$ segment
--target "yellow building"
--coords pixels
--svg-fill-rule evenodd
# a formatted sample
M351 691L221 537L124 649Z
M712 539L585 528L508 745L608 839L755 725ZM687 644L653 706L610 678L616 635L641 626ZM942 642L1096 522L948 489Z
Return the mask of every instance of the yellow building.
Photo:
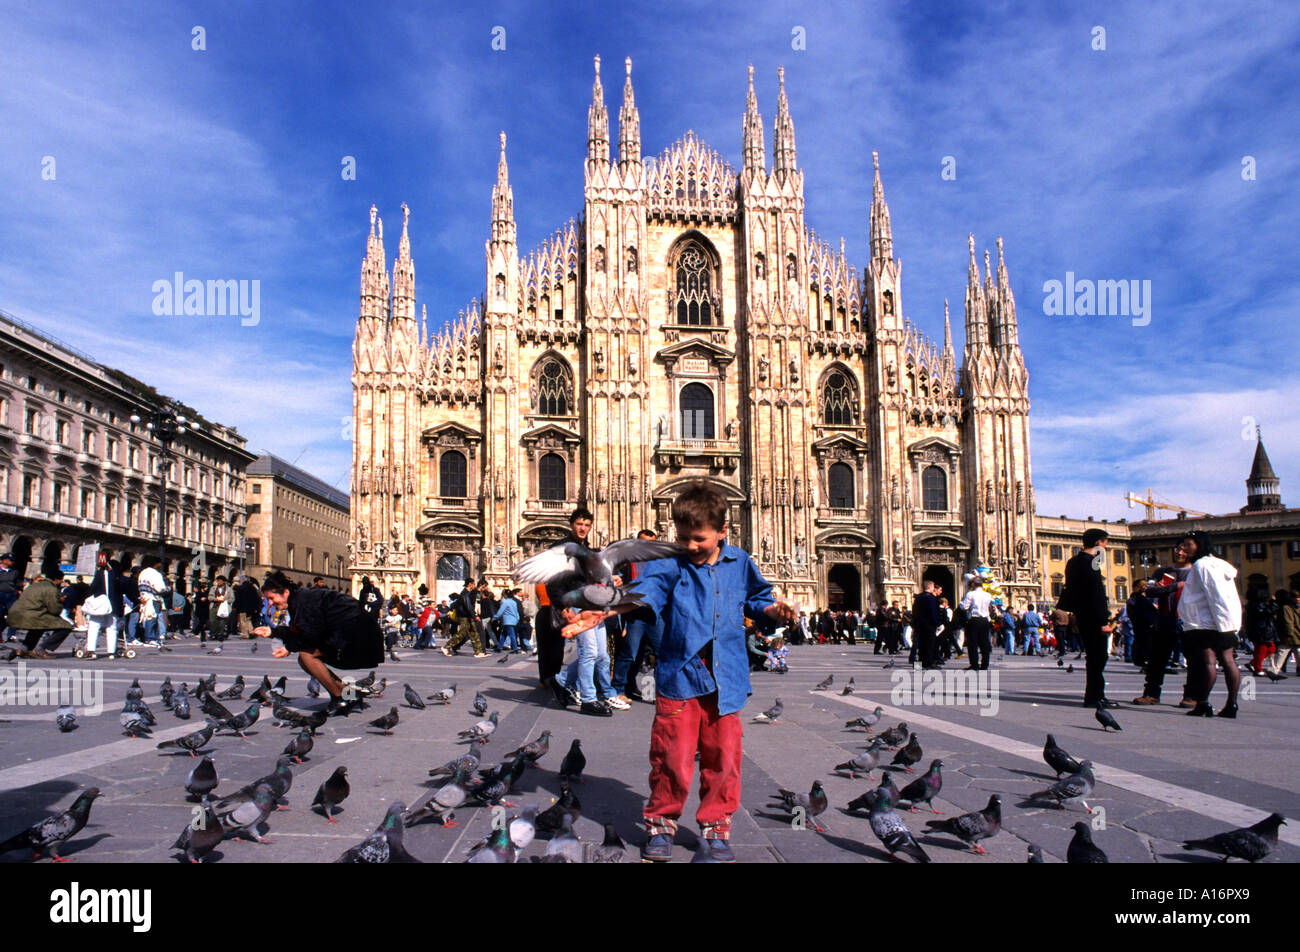
M247 571L251 578L258 581L271 570L281 570L293 581L303 584L320 575L330 587L347 591L350 586L347 555L349 501L348 496L272 454L262 454L247 469L248 529Z

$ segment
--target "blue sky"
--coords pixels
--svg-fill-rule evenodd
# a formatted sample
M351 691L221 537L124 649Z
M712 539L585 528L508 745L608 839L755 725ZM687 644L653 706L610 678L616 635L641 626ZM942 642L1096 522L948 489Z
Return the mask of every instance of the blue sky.
M739 167L746 64L753 63L770 156L778 64L784 66L811 226L861 264L866 255L872 149L878 150L903 274L903 312L938 339L945 296L960 315L970 231L981 251L1002 234L1031 378L1033 461L1040 513L1130 517L1122 494L1147 488L1186 507L1219 512L1240 507L1254 442L1247 418L1260 423L1287 502L1300 505L1300 442L1294 409L1300 348L1300 152L1300 7L1268 4L936 4L891 0L868 4L636 3L488 4L460 11L417 12L395 4L0 4L5 48L0 154L0 307L240 429L253 449L269 449L346 490L351 453L342 421L351 416L350 352L369 205L384 217L391 265L404 201L410 204L418 302L427 305L432 330L481 292L498 129L506 129L521 251L580 213L592 55L600 53L615 127L623 58L631 55L645 153L657 154L690 128ZM188 277L261 281L261 323L245 328L237 317L155 317L152 284L179 271ZM1150 280L1151 322L1044 314L1044 281L1078 278ZM341 158L356 157L357 180L341 179ZM492 50L493 27L505 27L505 51ZM956 160L956 180L940 177L945 155ZM204 27L206 50L191 49L193 27ZM43 157L55 157L55 180L42 179ZM792 30L803 27L807 49L792 50ZM1093 50L1095 26L1104 27L1106 50ZM1243 180L1245 156L1253 157L1257 177Z

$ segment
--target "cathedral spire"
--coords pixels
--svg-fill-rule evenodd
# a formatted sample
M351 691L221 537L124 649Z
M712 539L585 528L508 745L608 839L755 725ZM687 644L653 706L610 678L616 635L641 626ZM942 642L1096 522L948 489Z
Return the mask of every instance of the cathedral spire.
M968 280L965 297L965 348L968 353L981 348L988 343L988 330L986 318L985 296L976 259L974 238L972 233L968 238L969 257Z
M889 210L883 194L883 187L880 175L878 153L872 152L874 173L873 194L870 223L872 256L874 260L885 261L892 258L892 230Z
M403 220L402 231L399 243L399 254L393 266L393 318L414 318L414 266L410 255L409 224L409 205L402 203Z
M951 370L955 360L949 312L949 301L945 297L944 304L944 337L943 362L946 369Z
M1274 471L1262 442L1262 430L1257 426L1257 444L1250 473L1246 481L1248 492L1247 505L1243 511L1258 511L1282 508L1280 493L1280 482Z
M626 78L623 93L623 100L619 118L619 162L621 166L641 162L641 144L639 114L635 104L631 76L632 61L629 56L625 61Z
M508 170L506 158L506 133L500 131L500 153L497 182L492 191L492 223L491 236L493 241L503 241L511 243L516 242L516 227L513 212L513 197L508 178Z
M588 161L608 163L610 154L609 147L609 126L608 113L604 103L603 90L600 79L600 55L594 57L595 75L593 86L592 103L589 109L589 140Z
M1014 296L1010 286L1003 253L1003 241L1000 235L997 239L998 261L997 274L998 336L1000 347L1009 350L1018 350L1018 323L1016 315Z
M361 318L377 318L384 321L387 317L389 290L389 281L384 252L382 219L377 217L377 207L372 205L370 209L370 229L367 241L366 255L363 260L361 278Z
M779 85L778 104L774 130L774 172L793 172L796 168L796 152L793 125L789 110L784 84L784 67L778 67Z
M761 115L759 114L753 82L754 69L751 63L748 68L748 89L745 115L742 123L743 141L743 167L745 171L765 171L765 146Z

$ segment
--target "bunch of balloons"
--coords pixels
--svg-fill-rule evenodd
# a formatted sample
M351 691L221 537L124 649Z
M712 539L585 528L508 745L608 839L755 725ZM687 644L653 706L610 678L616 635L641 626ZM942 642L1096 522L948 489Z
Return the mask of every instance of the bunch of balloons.
M981 588L991 596L993 605L1002 608L1004 603L1002 589L991 568L985 565L979 565L973 574L981 582Z

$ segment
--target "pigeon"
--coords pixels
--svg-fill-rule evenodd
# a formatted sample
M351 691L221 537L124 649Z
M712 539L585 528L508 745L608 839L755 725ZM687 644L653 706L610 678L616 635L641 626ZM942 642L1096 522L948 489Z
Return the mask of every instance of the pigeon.
M211 672L207 678L202 678L197 681L195 692L196 696L203 694L211 693L215 689L216 679L216 672Z
M237 801L229 812L223 813L219 803L214 808L226 832L226 836L246 836L260 843L270 843L258 830L276 807L276 796L269 784L261 783L253 790L251 799Z
M143 699L144 693L138 678L134 678L125 695L128 700L139 700Z
M640 563L673 556L686 552L684 547L674 543L633 538L616 541L598 552L577 541L570 541L553 547L522 561L513 568L512 575L516 581L524 584L555 583L562 579L574 587L565 589L565 596L580 591L586 608L597 609L607 607L618 598L620 593L613 584L614 568L622 562ZM580 607L566 600L565 604L571 607ZM573 575L572 583L564 577Z
M99 788L91 787L81 793L67 811L44 819L18 834L0 843L0 853L23 848L32 849L34 859L39 857L42 852L48 852L54 862L69 862L59 854L63 844L82 829L87 822L91 806L100 793Z
M172 702L175 695L175 690L172 684L170 676L166 676L159 689L161 701L164 707L170 709L172 708Z
M178 719L189 720L191 716L191 712L189 696L183 686L181 691L173 696L171 706L172 712Z
M849 682L843 688L841 692L841 696L849 696L853 694L855 689L855 680L852 676Z
M465 862L472 863L516 863L517 848L512 841L509 830L505 827L498 829L493 829L487 840L477 845L471 849L469 858Z
M561 781L561 796L554 804L538 816L535 824L538 831L553 834L561 830L561 817L568 815L574 822L581 816L581 803L573 793L571 787L568 783Z
M881 719L883 709L878 705L873 713L861 716L845 723L845 728L861 727L866 729L870 729Z
M866 791L847 805L849 810L862 810L870 808L871 798L877 791L885 795L885 806L891 807L895 806L899 798L899 790L893 783L891 773L883 772L879 786L873 790Z
M1075 833L1067 848L1067 863L1109 863L1106 853L1093 843L1089 824L1080 821L1072 825Z
M18 649L10 646L0 646L0 661L7 663L13 663L18 656Z
M135 738L150 737L152 733L142 715L137 712L124 710L120 715L120 723L123 728L123 735Z
M1062 668L1064 664L1063 658L1058 658L1055 665L1059 668Z
M626 861L626 845L617 832L613 823L607 821L604 825L604 838L602 843L591 851L590 859L591 863L622 863Z
M560 779L585 783L581 776L586 764L586 759L581 748L581 743L579 739L574 739L569 750L562 760L559 771Z
M647 661L638 671L634 677L636 689L642 701L653 703L656 698L656 675L654 667Z
M409 707L422 710L427 707L417 692L414 691L408 683L403 683L405 702Z
M328 718L328 712L323 709L308 714L292 708L285 704L276 702L272 709L272 716L278 720L299 728L310 728L313 732L324 725Z
M177 748L188 751L191 757L197 756L196 752L206 746L212 738L216 725L212 722L208 722L205 726L197 731L173 740L164 741L157 744L157 749Z
M535 827L538 808L535 803L530 803L525 808L522 814L509 819L507 825L511 842L519 850L525 849L535 838Z
M986 850L978 844L980 840L991 838L999 832L1001 825L1001 796L994 793L983 810L941 820L929 820L926 824L928 830L952 834L965 843L976 853L985 854Z
M1103 701L1098 701L1096 708L1095 717L1098 723L1102 724L1104 733L1111 728L1122 732L1122 728L1112 714L1107 710Z
M249 697L249 701L269 705L273 703L271 695L272 686L269 677L265 675L257 688Z
M395 802L389 806L381 825L361 843L348 849L335 863L420 863L403 846L405 803Z
M1066 673L1071 674L1075 671L1072 664L1068 664L1066 668Z
M1254 863L1265 858L1277 845L1279 826L1287 822L1281 814L1275 813L1250 827L1236 829L1203 839L1185 841L1182 845L1184 850L1199 850L1222 855L1225 863L1231 858L1239 858Z
M584 859L582 844L572 829L573 817L567 813L560 816L561 829L552 836L546 847L543 857L542 862L547 863L582 863Z
M495 711L485 720L481 720L470 728L458 732L457 737L472 739L479 738L488 739L496 729L499 719L499 712Z
M224 840L226 833L206 794L202 798L202 812L187 824L173 844L171 849L183 851L185 859L192 863L198 863Z
M314 748L313 732L310 727L304 727L285 747L282 753L288 756L296 763L301 764L306 756Z
M124 703L123 711L138 714L145 725L151 728L156 725L157 721L147 704L142 698L128 698Z
M278 696L283 701L287 687L287 677L282 675L277 680L272 686L269 693L274 696Z
M1058 809L1064 809L1065 803L1081 802L1090 814L1094 811L1086 805L1086 797L1092 794L1095 786L1095 777L1092 770L1092 761L1085 760L1081 763L1078 771L1058 781L1049 788L1030 795L1029 800L1040 799L1056 801Z
M260 704L252 703L245 711L238 715L218 720L218 730L229 730L237 733L242 737L246 737L244 732L256 722L260 715Z
M774 705L765 711L752 717L752 722L757 722L773 724L778 721L783 712L783 704L781 698L778 697Z
M869 800L871 830L888 850L892 859L899 851L921 863L929 863L930 859L914 838L899 815L887 803L886 796L880 791L873 791Z
M888 670L893 669L895 665L895 661L891 658L889 661L882 665L882 670Z
M516 771L521 775L527 765L522 761L510 761L499 766L494 770L490 771L468 790L471 797L481 805L488 806L495 806L503 803L508 806L514 806L504 799L517 776Z
M1032 843L1028 845L1028 858L1027 862L1031 864L1039 864L1044 863L1041 847Z
M372 699L379 699L383 697L387 687L388 681L385 676L376 684L366 687L363 692L365 697Z
M236 676L231 686L223 691L216 693L215 696L220 699L241 699L245 688L245 682L242 674Z
M321 685L315 676L311 676L308 681L306 688L308 695L313 698L319 698L321 690Z
M399 714L397 706L392 706L389 713L373 720L368 723L385 735L391 735L399 720Z
M191 800L196 801L202 800L218 786L218 777L214 762L210 756L204 756L196 766L190 772L185 787Z
M444 826L449 828L459 825L452 818L452 811L461 806L469 798L466 786L468 772L462 769L457 771L449 782L438 788L426 802L405 816L403 821L408 825L412 825L426 818L435 818Z
M834 770L847 770L850 774L851 779L856 779L856 772L868 773L879 766L879 753L885 746L878 739L868 750L844 763L835 766Z
M330 823L338 822L333 818L333 808L343 802L350 793L350 787L346 778L347 767L340 766L320 785L312 804L313 808L319 806Z
M891 766L901 764L909 774L913 772L912 766L922 760L923 752L916 733L912 732L906 745L899 749L891 762Z
M827 676L824 680L815 685L812 690L813 692L824 691L828 689L833 685L834 679L834 675L832 674Z
M910 734L907 723L903 722L893 728L887 729L877 736L887 745L891 747L898 747L908 741Z
M1058 780L1062 774L1072 774L1078 771L1080 765L1078 761L1057 745L1054 735L1048 733L1043 752L1043 759L1056 773Z
M488 699L481 691L477 691L472 706L472 712L475 716L484 717L488 714Z
M512 651L507 651L496 663L500 665L508 663L511 659L511 655L516 652Z
M896 800L909 802L909 812L916 812L915 808L917 803L925 803L930 806L933 812L937 814L942 812L933 807L932 799L938 795L942 787L942 777L941 770L944 765L941 759L933 759L926 773L908 784L899 791Z
M376 670L371 670L368 675L354 682L354 687L362 689L369 689L375 682L376 674Z
M538 739L528 743L505 755L506 759L515 758L521 758L527 760L527 766L532 766L548 752L550 740L553 733L549 730L544 730Z
M74 707L70 705L57 707L56 716L56 725L59 731L66 733L76 730L78 726Z
M487 742L485 738L477 738L472 741L468 752L447 762L442 766L430 769L428 773L429 777L450 777L463 768L467 775L472 775L478 770L480 759L480 752Z
M457 686L455 683L427 697L428 700L440 705L448 705L454 697L457 691Z
M196 693L200 701L200 709L210 717L218 721L228 720L234 717L233 713L208 692Z
M769 806L781 805L790 815L798 815L795 811L802 807L804 818L810 821L817 832L826 832L814 819L826 810L830 803L820 780L815 780L809 793L803 794L781 788Z
M215 805L219 813L224 815L241 802L245 802L253 797L259 787L266 786L270 788L275 798L276 804L285 797L292 786L293 776L290 766L292 762L290 757L282 755L277 759L275 771L245 786L235 793L218 800ZM285 805L275 807L279 809L287 809L287 800Z

